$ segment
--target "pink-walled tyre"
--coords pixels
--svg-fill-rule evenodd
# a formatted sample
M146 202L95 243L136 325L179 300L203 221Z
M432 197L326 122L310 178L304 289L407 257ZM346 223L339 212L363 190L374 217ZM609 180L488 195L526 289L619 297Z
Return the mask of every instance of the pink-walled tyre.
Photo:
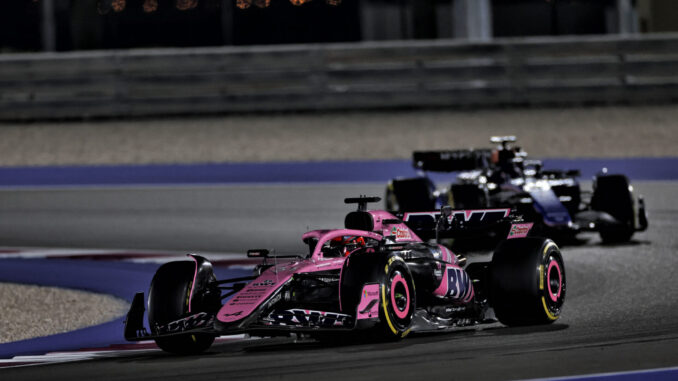
M380 322L380 330L384 338L389 339L396 339L404 338L409 333L416 306L415 297L415 290L412 276L405 262L399 257L395 256L391 256L383 268L385 276L380 286L380 304L379 308Z
M170 322L175 321L189 315L189 297L193 283L195 271L195 263L186 261L166 263L159 268L153 278L149 292L148 307L148 321L153 334L157 334L156 327L165 325ZM177 354L195 354L203 352L210 347L214 340L214 336L202 334L185 334L181 335L169 336L155 339L156 344L164 351Z
M496 250L493 256L490 268L490 304L493 308L497 319L502 323L509 326L516 326L546 324L552 323L558 319L561 313L566 294L566 280L564 263L558 246L550 239L531 237L503 241Z
M347 259L342 270L341 295L342 312L351 314L355 314L364 284L379 284L379 300L378 304L379 316L378 322L372 330L376 335L378 339L397 340L404 337L409 333L416 306L415 285L411 274L407 265L401 257L391 254L368 252L352 253Z

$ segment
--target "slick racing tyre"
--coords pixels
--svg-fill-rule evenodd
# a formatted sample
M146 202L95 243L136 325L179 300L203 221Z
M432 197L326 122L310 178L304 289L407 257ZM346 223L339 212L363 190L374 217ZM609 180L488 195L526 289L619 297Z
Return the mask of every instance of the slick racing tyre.
M399 211L399 206L392 182L389 182L386 188L384 200L385 210L390 211Z
M435 198L433 194L435 187L431 180L425 177L415 177L417 178L399 179L393 179L387 186L385 194L385 208L390 211L407 212L435 210Z
M384 268L385 273L384 282L380 287L381 297L380 309L381 330L385 337L396 339L404 337L408 334L414 313L415 305L415 296L413 279L407 266L401 258L396 256L390 256Z
M490 304L494 309L495 315L500 322L509 326L517 326L553 323L560 316L566 293L566 280L564 263L559 249L555 243L549 239L532 237L504 240L494 252L490 268Z
M629 241L634 233L635 229L635 209L633 196L627 176L622 175L600 175L596 177L594 192L591 201L591 206L593 210L605 212L609 214L622 224L621 226L607 227L601 228L600 233L601 238L604 243L616 243Z
M413 278L407 265L401 257L391 254L359 252L350 255L344 265L341 284L342 311L346 313L355 314L361 295L362 288L366 284L375 283L379 285L379 300L378 304L379 316L374 332L379 338L389 340L397 340L404 337L409 333L416 306L415 288Z
M195 272L195 262L178 261L164 264L156 272L151 283L148 302L148 319L152 333L156 334L156 327L163 326L171 322L181 319L189 314L189 298ZM210 347L214 340L213 335L199 334L184 334L165 337L156 338L155 343L164 351L177 354L196 354L204 351Z

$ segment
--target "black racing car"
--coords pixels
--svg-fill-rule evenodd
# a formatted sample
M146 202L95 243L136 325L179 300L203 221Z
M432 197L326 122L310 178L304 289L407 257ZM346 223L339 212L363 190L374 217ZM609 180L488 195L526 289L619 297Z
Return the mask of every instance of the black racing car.
M397 178L390 181L386 188L385 209L396 212L412 212L438 209L448 204L456 209L487 208L512 208L526 220L536 223L533 231L557 238L570 238L582 231L598 231L604 243L628 242L636 231L644 231L648 225L643 198L635 198L628 178L622 174L609 174L604 168L594 179L592 192L582 191L577 178L580 174L577 170L544 170L539 160L527 160L525 152L513 145L515 136L491 137L491 142L499 145L494 149L479 149L440 151L414 151L412 165L423 173L415 178ZM438 188L425 172L459 172L449 185Z

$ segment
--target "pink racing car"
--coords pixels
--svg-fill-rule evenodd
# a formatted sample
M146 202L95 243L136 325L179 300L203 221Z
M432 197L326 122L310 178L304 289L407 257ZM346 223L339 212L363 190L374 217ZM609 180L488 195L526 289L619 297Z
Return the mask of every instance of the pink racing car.
M136 293L126 320L124 333L127 340L134 341L153 339L165 351L183 354L199 353L209 348L215 337L228 334L247 333L257 336L304 334L321 339L329 339L338 334L360 331L362 336L383 339L400 339L412 332L449 330L462 326L498 321L509 326L553 323L560 315L566 292L565 268L559 248L549 239L528 236L531 225L515 219L508 209L453 211L448 207L438 212L421 212L402 215L402 220L385 211L367 210L366 203L379 201L378 197L346 198L345 203L357 203L359 208L345 216L345 229L309 231L301 237L308 246L307 254L292 256L273 256L266 250L249 250L247 256L263 258L252 277L216 280L209 260L191 254L192 261L178 261L165 264L158 269L151 283L148 300L149 333L144 327L144 293ZM476 262L464 267L466 261L438 243L441 238L463 235L470 231L486 227L494 229L501 224L506 225L506 237L495 250L491 262ZM419 236L435 236L435 242L426 242Z

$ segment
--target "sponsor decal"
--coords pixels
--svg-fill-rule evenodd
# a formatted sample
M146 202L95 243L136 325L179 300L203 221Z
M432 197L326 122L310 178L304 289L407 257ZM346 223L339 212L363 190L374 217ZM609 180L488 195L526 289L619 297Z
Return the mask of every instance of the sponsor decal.
M280 310L274 311L263 319L263 323L267 325L298 326L296 327L320 327L325 328L350 326L353 318L349 315L333 312L299 309L289 309L287 310Z
M262 294L266 292L266 289L256 288L247 288L243 290L242 293L255 294Z
M448 219L450 222L454 219L459 221L474 222L495 222L500 220L509 216L511 210L507 208L503 209L489 209L467 210L458 210L453 212ZM432 211L430 212L423 212L405 213L403 217L403 221L410 222L417 222L427 226L427 225L434 226L435 222L440 215L440 211Z
M272 285L275 283L271 280L263 280L265 281L252 283L252 287L267 287Z
M460 299L464 297L469 290L470 280L467 274L462 270L454 268L448 268L448 296L454 297Z
M411 234L409 230L410 229L403 228L396 226L394 226L391 230L390 235L396 236L395 237L396 242L398 241L407 240L411 240L412 238Z
M467 273L460 268L448 266L446 273L446 279L443 279L439 287L434 292L434 294L443 297L447 297L466 302L470 300L474 294L473 287L471 280Z
M251 305L255 303L257 301L255 300L231 300L233 301L229 301L229 306L238 306Z
M206 327L210 326L214 321L214 316L203 312L197 314L186 317L169 323L163 326L158 326L156 330L159 334L181 332L194 329Z
M368 284L363 287L361 300L357 308L357 319L359 320L364 319L377 318L379 315L378 307L379 309L379 284Z
M229 301L228 300L228 305L250 305L255 303L259 301L263 295L265 291L254 290L257 292L252 292L252 290L246 290L239 293Z
M238 312L230 313L226 313L222 314L222 316L229 317L229 316L236 317L242 315L243 311L236 311Z
M511 228L508 234L507 239L519 238L523 238L527 236L530 230L533 225L533 223L524 223L522 224L512 224Z

